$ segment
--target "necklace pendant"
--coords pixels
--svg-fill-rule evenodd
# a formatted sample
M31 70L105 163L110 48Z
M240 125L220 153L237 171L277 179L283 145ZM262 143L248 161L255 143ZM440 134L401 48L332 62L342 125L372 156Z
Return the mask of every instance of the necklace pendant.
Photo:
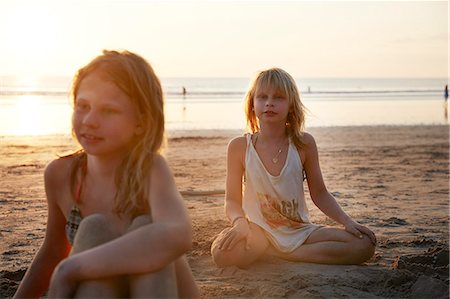
M281 147L278 151L278 152L275 157L272 158L272 161L275 165L278 161L279 156L282 151L282 149Z

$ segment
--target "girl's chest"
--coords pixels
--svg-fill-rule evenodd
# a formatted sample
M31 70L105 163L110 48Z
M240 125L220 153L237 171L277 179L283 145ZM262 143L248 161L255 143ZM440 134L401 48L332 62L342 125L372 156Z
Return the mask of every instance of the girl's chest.
M92 188L92 186L82 186L82 187L78 195L76 194L73 195L69 192L67 192L65 197L66 199L63 204L64 213L67 220L74 205L78 206L82 219L93 214L103 214L118 231L124 232L128 226L130 222L129 218L124 216L120 217L114 210L114 205L115 191L109 190L106 188Z
M252 150L253 150L257 158L264 167L265 170L272 176L279 176L283 170L287 162L289 151L289 147L287 146L284 148L276 149L263 146L253 146Z
M280 175L283 169L286 162L286 157L283 157L275 163L272 159L271 156L268 156L260 155L260 159L265 169L271 176L275 176L275 177Z
M275 152L265 149L262 147L251 147L249 154L251 163L245 167L250 167L254 164L263 166L264 172L269 174L272 179L278 180L281 178L292 177L294 180L301 176L303 181L303 174L304 166L303 164L305 152L298 150L293 146L289 145L285 150L278 154Z
M114 209L115 193L108 190L97 189L99 190L86 190L81 199L81 201L78 205L82 217L86 217L93 214L101 214L107 217L110 223L114 226L120 231L124 231L131 221L124 215L120 217Z

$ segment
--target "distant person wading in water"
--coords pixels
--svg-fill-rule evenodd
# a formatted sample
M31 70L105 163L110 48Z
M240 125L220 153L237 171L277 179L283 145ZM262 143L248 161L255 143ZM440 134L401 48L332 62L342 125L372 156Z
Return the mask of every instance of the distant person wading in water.
M444 93L445 101L447 101L449 96L448 87L448 85L445 85Z

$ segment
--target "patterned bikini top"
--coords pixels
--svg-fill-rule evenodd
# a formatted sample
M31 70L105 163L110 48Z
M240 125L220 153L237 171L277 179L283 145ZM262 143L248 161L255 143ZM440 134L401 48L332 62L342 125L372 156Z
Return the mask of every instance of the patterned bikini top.
M73 245L74 239L80 223L82 219L80 211L77 205L74 205L71 210L65 227L66 231L66 236L70 244Z
M73 245L74 239L82 218L80 210L78 206L81 202L82 183L82 179L78 180L74 198L75 202L71 210L65 226L66 234L67 239L71 245ZM82 176L84 176L86 172L86 165L81 165Z

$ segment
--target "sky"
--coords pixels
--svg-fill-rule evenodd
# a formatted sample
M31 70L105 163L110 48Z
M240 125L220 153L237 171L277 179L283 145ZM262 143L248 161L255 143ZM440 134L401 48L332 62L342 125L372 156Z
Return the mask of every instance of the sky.
M272 67L281 67L297 78L449 78L448 31L449 10L447 1L244 1L127 1L123 0L105 1L36 1L0 0L0 76L71 76L104 49L126 49L141 55L150 62L160 77L250 77L257 71Z

